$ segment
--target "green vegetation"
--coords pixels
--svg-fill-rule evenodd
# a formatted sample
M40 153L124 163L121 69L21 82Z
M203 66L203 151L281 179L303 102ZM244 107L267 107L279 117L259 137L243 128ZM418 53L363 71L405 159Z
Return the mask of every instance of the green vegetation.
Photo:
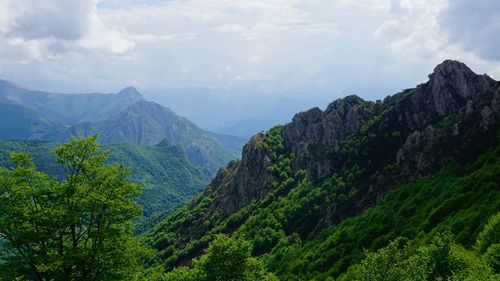
M265 197L226 217L212 216L208 223L191 230L200 236L193 235L189 241L179 243L174 230L194 225L203 218L212 201L211 197L199 197L204 202L191 209L184 207L145 235L144 242L158 249L169 270L199 254L218 233L230 233L232 237L254 242L253 254L263 258L269 268L282 280L326 280L333 277L337 278L347 271L349 267L362 261L366 251L376 251L399 238L417 247L434 247L434 237L446 232L451 235L445 239L453 250L450 256L463 255L468 260L468 254L487 219L500 209L497 178L500 173L500 146L492 149L468 165L451 165L436 174L419 179L397 187L373 207L336 225L328 226L324 220L333 209L347 211L359 195L363 187L358 183L371 180L366 177L366 166L353 164L348 168L318 183L312 183L307 177L305 171L292 172L291 165L294 155L285 155L279 127L275 127L266 133L259 145L269 153L272 162L267 169L276 177L270 193ZM482 266L488 258L490 266L494 271L499 239L486 256L479 261L471 260L471 266ZM394 174L397 167L390 163L381 167L382 174ZM365 144L354 145L361 150ZM413 255L415 249L407 255Z
M444 129L449 128L459 120L459 116L456 114L452 114L442 119L436 126L439 128Z
M172 281L271 281L275 281L279 280L273 274L268 272L261 260L251 257L252 245L249 241L239 240L223 235L217 235L214 240L209 246L206 254L199 259L194 261L192 267L179 267L166 274L157 273L149 278L153 280Z
M133 236L133 221L140 213L140 208L133 200L139 193L140 185L126 182L127 170L120 164L104 165L107 154L100 151L94 137L87 139L76 139L56 148L55 153L57 162L66 169L64 180L58 181L37 170L29 155L25 153L11 153L10 159L16 165L12 168L0 168L0 238L2 247L0 253L0 277L4 280L24 279L45 280L115 280L132 279L142 272L140 258L146 251Z
M374 251L386 245L390 241L400 237L426 244L437 234L448 231L454 235L455 242L468 248L472 247L476 238L486 219L500 209L500 201L497 178L500 173L500 148L496 148L483 155L474 163L464 166L452 165L436 174L398 187L374 207L360 215L346 220L338 225L326 229L312 239L302 243L285 243L282 247L273 250L270 260L270 267L286 280L294 280L296 275L320 279L329 276L338 276L351 265L361 260L363 249Z
M404 107L414 90L410 89L383 103L359 102L353 106L361 126L358 132L333 139L332 148L316 143L324 140L304 140L299 148L285 149L282 127L278 126L253 138L250 148L258 159L255 171L247 157L230 163L205 190L191 201L162 218L157 213L168 210L194 194L206 177L189 163L183 150L164 141L148 148L125 144L108 146L109 153L99 151L94 139L77 139L59 147L51 143L0 142L0 192L0 279L68 280L111 280L136 279L154 281L278 280L500 280L500 202L498 177L500 173L500 131L497 126L455 137L450 129L456 123L463 131L477 120L453 114L443 118L420 118L433 123L412 122L414 112ZM207 164L205 156L220 155L214 147L201 152L198 148L207 144L201 134L192 134L190 124L177 118L176 130L182 127L188 132L180 142L192 163ZM162 219L137 239L132 236L133 223L139 212L137 201L145 206L148 220L141 222L140 232ZM161 121L175 116L155 105L146 103L150 120L157 134L164 127L154 122L160 114L167 114ZM264 181L256 181L255 195L242 191L238 181L252 182L248 175L260 175ZM142 108L139 112L125 110L116 124L135 124ZM110 125L109 137L128 138L128 129L118 130ZM25 153L12 153L8 165L6 151L31 151L35 156L34 164ZM416 131L414 142L423 142L422 146L403 145L411 140L409 133ZM241 196L241 200L254 199L243 207L233 201ZM145 186L143 195L137 199L139 185L127 181L139 183ZM474 145L478 139L485 140L481 149ZM133 167L130 176L124 166ZM427 131L433 135L427 141Z
M137 202L144 207L144 217L153 217L159 213L163 213L181 204L199 192L207 182L207 177L187 160L182 150L165 142L161 142L160 144L146 148L131 144L120 144L103 146L110 152L107 163L117 162L121 163L131 171L126 179L144 186L142 194L137 198ZM33 160L37 169L62 180L66 170L57 163L53 152L56 147L56 143L28 141L0 141L0 167L11 167L12 165L9 160L9 152L28 152L33 155ZM145 228L154 221L142 221L141 228Z
M493 273L492 269L482 257L475 252L464 249L463 247L452 242L452 238L449 234L446 233L435 236L429 245L421 246L416 249L409 244L407 240L399 238L392 242L387 246L374 253L367 253L365 258L360 263L349 268L346 274L342 275L338 280L394 281L411 280L476 280L478 281L497 280L500 276Z

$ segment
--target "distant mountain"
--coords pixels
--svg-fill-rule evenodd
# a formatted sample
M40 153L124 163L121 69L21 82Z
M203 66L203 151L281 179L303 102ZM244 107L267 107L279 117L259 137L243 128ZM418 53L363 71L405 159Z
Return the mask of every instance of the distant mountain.
M266 130L276 125L283 124L290 122L295 113L305 110L315 105L317 101L311 100L298 100L287 98L289 99L282 99L277 101L268 109L263 113L238 121L230 126L219 128L213 131L218 133L236 136L248 140L253 135Z
M144 147L132 144L107 145L102 148L110 150L109 162L119 162L131 169L129 180L145 185L138 202L144 207L144 216L149 217L158 213L162 213L190 198L201 190L208 180L207 176L202 173L200 169L192 165L187 159L182 149L166 142L162 142L154 146ZM58 165L52 152L58 144L51 142L29 141L0 141L0 166L4 167L12 165L8 160L8 153L12 151L20 151L32 153L34 161L37 167L50 175L61 178L65 172L64 167Z
M144 97L133 87L126 88L116 94L103 94L99 93L77 94L64 94L30 90L8 81L0 80L0 102L18 105L31 109L49 119L68 124L74 124L79 122L104 120L114 116L127 107Z
M145 146L155 145L165 140L184 149L189 160L195 165L202 168L207 175L213 175L218 168L239 155L242 142L236 140L226 141L212 137L185 118L179 116L169 109L152 102L147 102L134 87L128 87L116 94L102 94L98 93L78 94L64 94L30 90L9 81L0 80L0 118L0 139L59 141L64 141L73 136L87 136L98 133L100 142L106 144L130 143Z
M206 131L210 137L215 140L224 147L231 153L232 153L235 158L240 158L241 156L243 146L248 140L249 139L233 136L231 135L221 134L209 131Z
M253 242L253 256L263 256L262 262L282 280L465 280L470 278L451 278L456 272L472 266L476 253L469 255L464 249L474 249L478 234L484 229L487 219L500 211L500 83L485 75L477 75L463 63L448 60L435 67L427 82L388 97L381 101L366 101L354 95L333 101L325 110L315 108L296 114L290 123L253 136L243 149L242 159L220 169L205 191L171 214L143 236L145 242L158 250L159 263L168 270L191 264L193 259L203 254L211 241L220 233ZM379 260L366 255L366 251L377 251L398 238L401 243L398 250L422 253L424 258L417 268L401 262L401 251L381 250ZM473 267L473 273L498 269L496 261L487 266ZM410 278L383 278L390 269L393 277L407 269ZM417 249L430 241L439 241L425 252ZM359 270L381 265L369 274L354 274ZM493 260L498 260L498 248L491 247ZM456 245L441 243L447 234ZM429 278L412 277L417 271L421 274L428 274ZM498 235L490 243L500 243Z
M234 158L234 156L223 147L221 143L214 140L204 131L185 118L177 115L169 109L153 102L149 102L144 100L139 100L108 120L96 122L85 122L73 126L59 136L58 140L63 141L73 136L88 136L97 133L99 142L107 144L128 143L136 144L145 146L157 144L162 141L165 140L184 149L190 161L194 164L205 169L208 174L212 175L218 168Z
M17 140L47 140L55 138L60 131L64 129L64 124L53 121L39 114L31 109L18 105L0 102L0 139Z

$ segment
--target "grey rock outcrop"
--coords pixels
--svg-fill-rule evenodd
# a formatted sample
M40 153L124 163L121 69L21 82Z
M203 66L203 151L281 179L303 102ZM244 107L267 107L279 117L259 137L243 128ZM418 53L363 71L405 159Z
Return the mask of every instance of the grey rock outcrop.
M374 166L379 168L388 163L395 163L399 172L399 179L403 181L421 176L438 169L453 159L459 158L452 149L453 145L473 147L474 136L497 125L500 118L499 101L500 83L485 75L477 75L464 64L456 61L447 60L436 67L426 83L386 98L381 102L366 101L354 95L333 101L323 112L318 107L296 114L291 122L281 127L286 152L296 155L292 165L294 170L304 169L311 180L318 181L340 171L355 162L370 158ZM216 194L212 211L226 215L245 207L253 200L262 198L270 191L270 185L274 178L266 169L271 162L269 156L258 146L261 134L253 137L245 146L241 162L222 170L210 185L210 191ZM399 137L389 143L382 141L370 143L369 147L356 156L342 155L341 150L347 137L362 138L362 127L366 134L385 136L396 132ZM446 128L440 128L439 122L452 115L458 120ZM370 190L377 194L372 197L379 197L386 189L375 189L371 186ZM443 144L452 136L456 140L449 149Z

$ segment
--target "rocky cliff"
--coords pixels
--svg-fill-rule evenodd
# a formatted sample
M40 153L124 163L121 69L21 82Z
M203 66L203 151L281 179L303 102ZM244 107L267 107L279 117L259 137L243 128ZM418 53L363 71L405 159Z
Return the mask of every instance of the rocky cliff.
M283 218L278 214L273 215L281 224L286 234L297 233L304 239L315 235L322 229L354 216L375 205L388 192L402 183L433 173L453 162L466 163L486 150L497 145L500 114L500 83L485 75L477 75L464 64L456 61L447 60L436 67L426 83L387 97L382 101L366 101L356 96L349 96L332 102L324 111L314 108L297 114L290 123L264 134L257 134L245 145L241 161L232 162L229 166L220 170L204 192L184 208L169 218L150 233L150 237L167 236L168 240L152 242L163 254L169 266L182 264L199 254L215 232L231 232L248 223L249 212L256 216L258 209L274 203L302 181L304 175L311 184L324 187L326 193L333 193L331 200L319 197L298 210L292 208L288 216ZM328 186L335 186L335 191L329 191ZM275 143L271 150L268 143ZM256 252L266 252L264 248Z
M385 98L383 102L366 101L356 96L349 96L332 102L325 111L315 108L296 114L291 123L284 125L282 131L286 153L294 153L293 170L304 169L312 180L317 182L355 163L370 159L374 169L380 168L387 164L394 162L402 180L413 178L435 171L452 160L465 158L467 155L457 155L465 151L464 146L472 154L495 141L496 128L500 117L500 83L485 75L477 75L463 63L448 60L436 66L427 83ZM214 206L224 214L229 214L245 206L253 200L263 198L267 193L274 177L266 170L271 161L269 156L258 144L263 135L257 134L245 145L241 162L220 170L218 175L210 185L212 191L217 193ZM352 155L343 155L342 150L346 144L345 140L349 137L362 138L369 135L383 136L391 133L395 137L384 140L369 140Z

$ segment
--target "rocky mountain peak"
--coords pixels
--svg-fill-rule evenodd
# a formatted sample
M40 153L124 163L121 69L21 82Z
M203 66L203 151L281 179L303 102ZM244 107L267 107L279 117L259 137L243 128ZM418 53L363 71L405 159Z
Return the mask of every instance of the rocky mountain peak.
M131 98L138 99L143 97L142 94L134 87L130 86L121 90L117 95Z
M435 67L428 82L413 89L408 89L387 98L381 103L366 101L354 94L334 101L323 111L316 107L296 114L291 122L281 127L281 134L285 151L295 156L292 162L292 170L305 170L312 181L319 181L345 168L348 158L343 151L348 151L349 145L360 144L362 140L366 141L361 131L370 131L368 135L395 136L392 140L400 142L391 144L385 140L378 145L388 145L383 149L373 152L374 161L383 166L385 159L396 159L397 145L402 146L405 138L413 132L417 132L435 124L447 116L463 112L468 103L480 106L479 98L491 103L490 95L498 87L498 83L486 75L478 75L463 63L451 60L447 60ZM224 214L229 214L247 205L252 199L264 197L273 178L266 171L270 158L256 145L261 136L256 134L244 148L242 160L232 173L225 170L224 175L210 185L218 192L215 202ZM411 171L404 176L412 177ZM377 154L385 149L385 153Z
M434 72L430 74L426 89L427 96L423 98L433 102L435 109L439 116L444 116L449 114L465 104L465 103L472 95L485 92L495 84L495 81L486 75L479 75L475 73L468 67L464 64L460 62L451 60L447 60L435 67Z

